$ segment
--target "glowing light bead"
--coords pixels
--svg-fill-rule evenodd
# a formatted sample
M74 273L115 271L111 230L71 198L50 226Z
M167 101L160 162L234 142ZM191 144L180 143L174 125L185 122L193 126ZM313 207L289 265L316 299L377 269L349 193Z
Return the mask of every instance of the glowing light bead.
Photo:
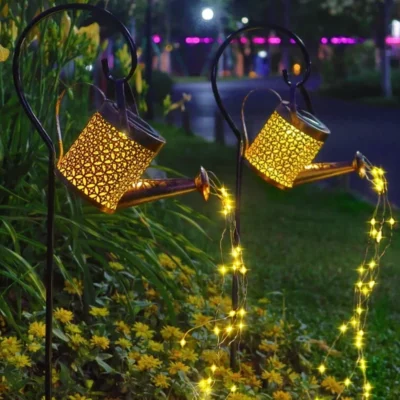
M236 315L236 311L235 310L231 310L229 313L230 318L231 317L234 317Z
M362 281L358 281L356 284L356 285L360 290L363 286L363 282Z
M221 328L215 327L213 331L215 335L219 336L217 335L219 335L221 331L220 329Z
M211 367L211 370L214 374L217 369L217 367L214 363Z
M241 264L239 263L241 262L235 262L232 267L233 272L234 271L237 271L239 268Z
M322 364L318 367L318 371L322 374L324 374L326 371L326 366L323 364Z
M348 328L346 324L342 324L339 329L340 329L341 332L344 333L348 330Z
M371 280L368 284L368 285L371 289L375 286L376 282L373 280Z
M357 349L361 349L363 346L364 345L362 337L356 337L355 342L355 346Z
M372 228L374 229L371 229L370 234L371 237L376 238L378 234L378 232L376 228Z
M370 291L368 288L369 287L364 286L361 291L364 296L365 296L369 295Z
M245 275L247 272L248 271L246 267L244 266L242 266L239 271L240 271L241 274Z
M352 383L350 379L348 378L346 378L344 382L344 385L347 387L349 387Z
M180 342L181 347L184 347L186 344L187 343L185 339L183 337Z
M233 326L230 325L226 327L226 331L228 334L232 332L233 330Z
M237 391L237 386L236 385L232 385L230 389L231 392L234 393Z
M356 270L360 273L358 274L365 274L363 273L367 270L363 267L365 266L361 266Z
M359 368L364 372L365 372L367 368L367 364L365 359L363 358L361 358L359 362Z
M238 312L238 314L241 316L239 317L244 317L246 313L246 310L243 308L241 308Z
M226 266L222 266L219 268L219 272L223 275L225 275L228 271L227 267Z
M233 249L232 252L232 256L235 258L239 257L242 250L240 247L237 247Z
M372 385L368 382L364 385L364 389L366 392L370 392L372 389Z
M370 220L370 224L373 225L375 225L377 221L376 222L375 218L373 218Z
M239 330L243 330L243 329L245 326L243 322L240 322L238 325Z
M369 268L372 269L374 269L377 265L377 264L373 259L369 264Z
M356 327L358 323L357 319L353 318L352 318L349 323L355 328Z
M362 309L359 305L359 308L358 306L356 310L355 310L357 314L361 315L364 311L364 309Z
M382 231L380 230L377 234L376 239L377 243L381 243L379 242L381 241L383 237L382 235Z
M199 385L200 390L204 393L209 394L211 393L211 385L212 381L209 377L208 379L204 379L200 380L198 385Z
M220 190L221 194L223 197L227 197L228 195L227 189L225 187L221 187Z
M393 218L392 216L387 222L392 226L396 224L396 222Z

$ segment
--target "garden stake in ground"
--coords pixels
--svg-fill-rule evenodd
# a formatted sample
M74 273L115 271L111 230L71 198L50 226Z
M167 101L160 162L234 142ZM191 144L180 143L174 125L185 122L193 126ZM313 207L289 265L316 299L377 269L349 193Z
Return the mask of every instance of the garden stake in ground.
M311 100L304 86L310 75L311 67L310 57L302 40L294 33L278 25L270 24L263 26L248 26L234 32L223 42L218 51L212 66L211 81L216 102L223 116L237 138L237 153L235 201L235 218L234 249L240 249L240 213L242 181L242 173L244 161L261 177L269 183L281 189L288 189L300 184L316 181L353 172L357 172L362 177L366 175L364 158L358 151L355 158L351 163L327 163L311 164L330 134L329 129L313 115ZM242 110L243 132L236 126L223 104L217 87L218 63L223 53L230 43L244 33L260 29L267 31L271 29L279 31L289 36L300 48L305 60L306 67L303 79L297 83L291 82L287 71L283 69L283 77L290 89L290 102L282 101L267 121L255 140L250 145L244 120L244 105L247 99L244 100ZM235 313L232 317L232 324L236 323L236 316L241 303L239 287L239 270L235 268L232 272L232 309ZM237 352L239 345L238 341L231 341L230 365L233 370L237 370ZM308 111L298 110L295 101L296 88L299 88L304 98Z
M16 45L13 61L13 72L14 82L19 99L25 111L47 146L49 156L48 164L47 229L46 282L45 280L46 294L45 390L45 400L52 400L53 279L55 194L55 174L67 185L67 187L104 212L112 213L118 209L133 206L147 202L195 191L199 191L207 201L209 194L209 182L207 173L202 167L196 179L173 179L149 180L140 178L165 143L164 139L139 116L134 106L130 111L125 101L125 89L137 66L137 51L136 46L126 27L112 14L106 10L87 4L65 4L47 10L35 17L22 33ZM81 10L91 12L94 18L104 17L118 28L128 42L132 63L130 72L123 78L116 79L111 75L107 59L102 60L103 71L109 81L115 85L117 102L106 100L100 110L94 114L78 138L65 155L60 141L60 157L56 166L56 153L54 143L31 108L23 92L20 68L20 55L23 44L31 31L44 19L54 14L69 10Z

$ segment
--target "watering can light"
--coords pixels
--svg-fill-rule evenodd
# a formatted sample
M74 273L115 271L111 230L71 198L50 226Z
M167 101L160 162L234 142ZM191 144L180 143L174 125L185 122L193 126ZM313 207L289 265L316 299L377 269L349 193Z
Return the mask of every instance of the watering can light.
M270 117L251 145L247 145L248 139L246 141L244 157L250 167L267 182L281 189L288 189L303 183L311 182L356 171L361 177L365 177L365 165L362 154L357 152L354 160L349 163L345 162L335 163L323 163L311 164L326 140L330 135L329 129L313 115L309 112L291 109L284 101L277 108Z
M128 131L120 124L120 113L115 104L107 100L98 112L93 115L82 132L64 156L62 150L57 167L57 174L68 187L104 212L112 213L119 208L124 208L164 198L195 191L200 191L206 201L209 195L209 180L206 172L202 167L198 176L194 179L167 179L151 180L141 179L141 177L157 154L165 144L165 140L149 125L137 115L126 109L128 120Z

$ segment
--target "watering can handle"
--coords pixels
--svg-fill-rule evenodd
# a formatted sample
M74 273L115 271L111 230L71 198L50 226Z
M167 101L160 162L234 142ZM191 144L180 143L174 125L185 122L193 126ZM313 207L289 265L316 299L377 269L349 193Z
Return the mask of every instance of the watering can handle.
M252 94L257 91L268 91L276 95L281 103L285 103L282 99L282 98L279 94L279 93L272 89L268 88L266 89L256 89L252 90L247 94L243 100L241 108L241 119L243 127L243 136L245 149L244 150L248 147L249 141L246 123L245 120L245 106L247 101L251 94Z
M55 112L56 114L56 127L60 152L58 164L62 161L64 154L62 135L61 128L60 119L59 119L61 103L68 89L70 89L75 86L84 84L89 86L94 89L101 95L103 100L102 105L106 101L106 97L103 91L98 87L96 85L84 82L78 82L80 83L76 83L69 87L64 89L61 93L57 99Z

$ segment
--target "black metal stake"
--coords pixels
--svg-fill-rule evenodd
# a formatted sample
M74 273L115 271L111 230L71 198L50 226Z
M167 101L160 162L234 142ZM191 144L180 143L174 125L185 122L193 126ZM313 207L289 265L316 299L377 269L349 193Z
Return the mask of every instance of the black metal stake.
M303 42L298 36L289 30L278 25L268 23L260 26L246 26L236 31L229 35L219 48L212 65L211 76L211 83L215 99L221 113L227 122L237 139L237 157L236 174L235 197L235 227L233 245L236 247L240 245L240 215L241 199L242 177L243 165L245 152L248 145L248 139L246 133L241 131L235 124L232 118L225 108L218 90L217 82L218 72L218 63L223 53L232 41L244 33L256 30L268 30L273 29L281 32L293 39L300 48L304 56L306 67L305 73L301 81L293 85L300 87L308 80L311 70L311 63L309 55ZM232 310L238 311L240 301L239 294L239 277L237 269L233 274L232 285ZM235 339L231 344L230 355L230 366L232 370L237 370L237 356L238 344ZM292 85L287 70L282 70L284 80L290 88ZM234 323L236 317L232 317Z
M153 120L154 116L153 93L153 84L152 80L153 76L152 70L153 66L152 29L152 12L153 0L147 0L146 19L145 33L146 39L145 65L145 78L148 86L148 90L146 98L147 110L146 116L148 120Z
M46 323L45 350L45 400L52 400L52 357L53 313L53 284L54 270L53 266L54 250L54 230L55 208L55 179L56 153L53 141L44 128L30 106L23 92L22 82L20 68L20 55L22 46L31 29L44 19L52 15L61 11L74 10L80 10L103 14L107 18L117 26L127 41L130 49L132 60L131 70L127 76L118 80L113 78L110 73L107 60L103 60L103 71L106 75L108 79L114 82L126 83L132 76L137 66L137 53L136 46L127 28L123 25L121 21L108 11L88 4L80 4L67 4L54 7L47 10L35 17L22 32L16 44L13 60L13 75L15 88L21 104L24 110L47 146L49 156L48 165L47 219L46 225L47 229L47 239L46 262L45 278L46 294L46 315L45 319Z

